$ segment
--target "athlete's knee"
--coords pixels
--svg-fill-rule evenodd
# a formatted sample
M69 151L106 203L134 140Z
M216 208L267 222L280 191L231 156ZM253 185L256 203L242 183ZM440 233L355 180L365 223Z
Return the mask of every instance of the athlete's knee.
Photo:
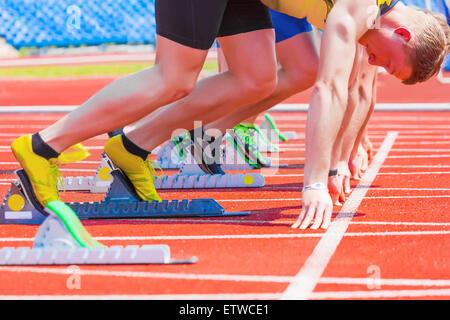
M318 61L314 60L311 60L310 63L303 63L294 67L286 68L285 69L289 82L290 86L292 89L293 93L297 93L298 91L302 91L313 86L316 80L318 68Z
M194 89L196 82L196 76L189 74L180 74L176 75L165 75L163 78L164 86L166 95L170 96L173 100L177 100L182 98L186 96Z
M190 94L194 88L196 83L195 80L190 79L186 79L183 81L177 81L173 83L168 87L171 94L175 100L180 99Z
M251 74L247 74L245 77L241 77L239 85L245 91L247 95L252 97L256 100L260 100L271 94L274 90L277 84L277 75L276 68L266 67L268 68L264 68L259 72L255 72Z

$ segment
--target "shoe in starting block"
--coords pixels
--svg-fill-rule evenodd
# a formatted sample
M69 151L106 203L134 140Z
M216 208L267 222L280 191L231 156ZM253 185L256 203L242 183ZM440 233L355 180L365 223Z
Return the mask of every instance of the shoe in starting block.
M263 176L259 173L214 175L207 175L194 164L191 165L183 162L180 168L180 173L173 175L165 175L161 177L155 177L155 189L181 189L218 188L244 188L263 187L265 183ZM95 176L87 177L67 177L63 178L63 186L58 182L58 189L66 191L89 191L92 193L106 193L113 179L110 173L114 167L106 155L103 155L100 165L96 171Z
M127 219L133 219L188 217L216 217L248 215L251 212L228 212L213 199L173 200L172 201L164 200L160 202L156 201L151 202L145 201L141 201L130 181L118 168L111 172L113 179L103 202L66 203L75 212L79 219L112 219L116 218ZM40 224L46 219L47 215L34 195L31 185L25 172L21 169L16 171L19 180L12 183L11 188L5 198L5 203L0 205L0 224Z
M0 265L115 265L142 264L191 264L197 262L196 256L185 260L172 260L170 253L170 247L166 245L149 245L139 246L135 245L106 247L93 240L70 209L60 201L54 201L51 210L46 206L44 210L47 216L36 234L33 247L22 247L18 248L6 247L0 249ZM80 240L78 237L85 238Z

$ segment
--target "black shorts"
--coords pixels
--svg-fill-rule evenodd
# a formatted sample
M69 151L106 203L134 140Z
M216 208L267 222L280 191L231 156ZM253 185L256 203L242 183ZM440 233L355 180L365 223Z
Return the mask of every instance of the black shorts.
M204 50L208 50L212 45L216 37L230 36L241 33L264 29L269 29L273 27L268 8L261 3L260 0L155 0L156 30L157 34L183 45Z

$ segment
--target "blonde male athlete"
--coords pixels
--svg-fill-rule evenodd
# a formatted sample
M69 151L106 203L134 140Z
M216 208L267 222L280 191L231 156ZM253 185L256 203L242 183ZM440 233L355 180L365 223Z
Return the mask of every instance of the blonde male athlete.
M257 7L256 3L248 1L248 6L242 4L232 8L233 14L226 12L234 1L202 0L194 3L186 0L156 0L157 40L157 58L155 67L117 80L101 90L77 109L48 128L32 136L23 136L13 142L12 151L27 173L39 201L44 205L59 198L56 185L57 169L56 156L76 143L137 121L158 108L178 99L182 100L160 110L165 122L150 124L140 120L132 131L109 139L105 146L105 151L111 159L128 177L142 200L160 200L153 186L153 177L147 158L152 149L169 138L175 128L192 128L194 119L210 123L222 116L227 105L234 108L260 101L274 89L276 84L276 68L273 31L266 11ZM311 99L306 131L307 143L302 212L293 227L307 228L314 219L313 227L327 228L331 219L332 202L326 185L331 162L331 149L336 140L343 139L338 134L347 103L348 87L352 80L352 72L358 42L367 48L369 63L385 67L392 74L408 83L425 81L439 70L447 50L445 35L436 19L396 1L354 0L273 1L273 8L295 16L288 9L307 3L298 14L324 30L321 47L318 75ZM231 70L202 80L193 88L209 47L217 34ZM244 12L251 16L248 20L234 18ZM225 17L229 18L226 31L222 28ZM197 38L204 32L209 32L206 40ZM248 26L245 21L262 24ZM260 17L254 18L255 13L261 13Z

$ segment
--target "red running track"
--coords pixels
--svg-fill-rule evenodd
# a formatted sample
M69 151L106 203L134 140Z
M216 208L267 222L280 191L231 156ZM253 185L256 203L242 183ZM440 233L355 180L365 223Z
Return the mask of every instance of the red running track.
M0 106L18 106L41 105L78 105L84 102L100 89L115 79L117 77L80 77L78 78L60 78L38 79L2 78L0 82ZM411 86L405 86L397 79L385 74L380 74L378 78L377 101L380 103L436 103L449 102L448 89L445 84L439 83L436 77L424 83ZM286 100L285 103L308 103L311 92L311 88ZM450 77L448 73L445 77Z
M198 263L193 265L149 266L81 266L81 289L69 289L67 285L68 276L66 267L0 267L0 297L104 297L190 299L276 299L289 297L315 299L450 299L450 112L376 112L369 125L370 137L380 155L385 151L386 157L373 162L363 179L371 182L368 186L355 189L343 208L335 207L331 232L308 230L303 231L290 229L301 209L301 184L303 171L304 145L303 137L306 113L272 113L283 131L296 131L301 139L282 143L285 152L269 155L292 167L274 171L266 169L259 171L266 176L266 186L258 189L170 190L160 192L163 199L172 199L213 197L229 211L252 210L249 217L165 220L105 220L84 222L88 231L106 245L153 244L168 243L175 258L198 256ZM0 170L12 170L19 167L8 148L12 140L21 134L34 132L58 119L60 114L23 114L18 115L2 115L0 122ZM30 246L38 226L22 226L0 225L0 246ZM106 135L86 141L93 155L84 162L67 166L63 175L91 175L97 166ZM67 201L98 201L104 196L77 192L66 192L61 197ZM5 195L14 176L4 171L0 176L0 194ZM359 181L352 181L354 187Z

